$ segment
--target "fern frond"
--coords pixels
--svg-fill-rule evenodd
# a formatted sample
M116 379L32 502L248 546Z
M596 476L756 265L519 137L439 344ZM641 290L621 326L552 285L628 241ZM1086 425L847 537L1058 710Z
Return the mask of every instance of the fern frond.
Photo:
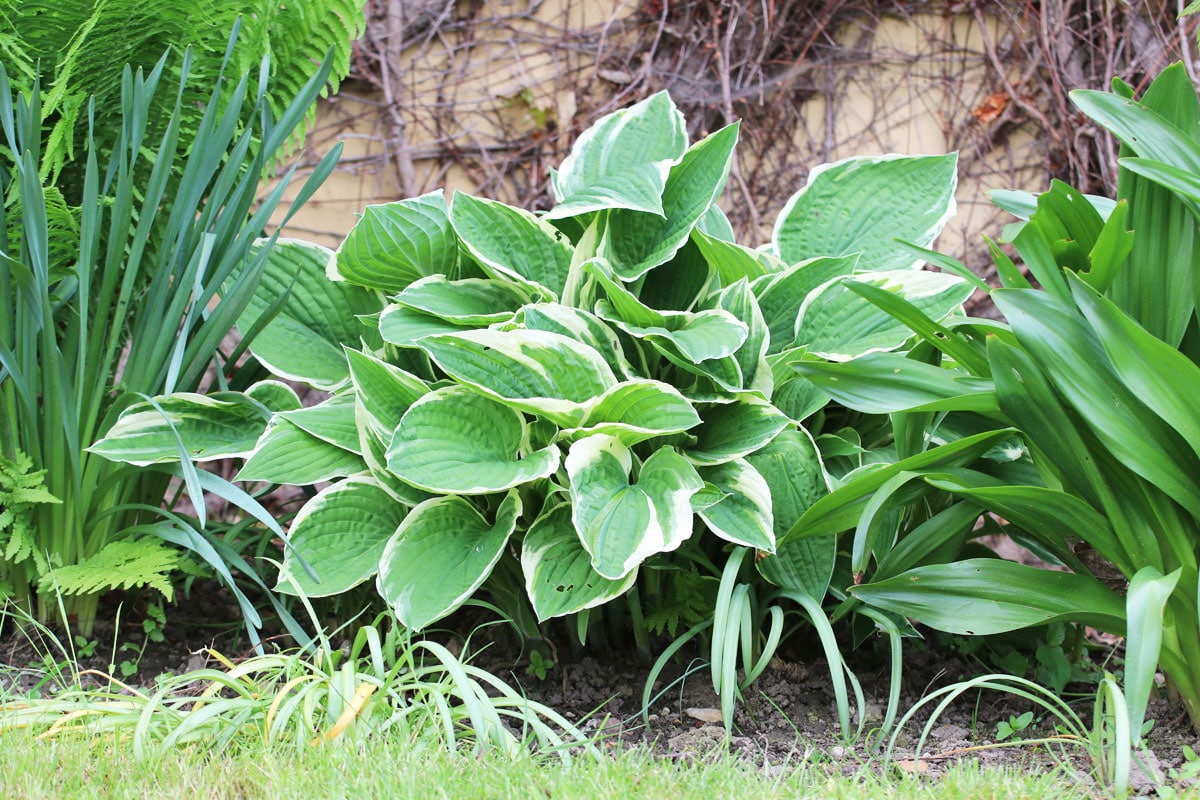
M43 574L48 566L45 556L40 552L33 516L33 507L40 504L59 504L60 500L47 491L44 484L45 471L32 471L32 458L18 450L14 461L0 455L0 543L4 543L3 559L11 566L32 559L37 574Z
M76 564L56 568L43 575L39 583L39 590L43 592L58 591L65 595L92 594L108 590L148 587L158 590L168 600L173 599L173 586L169 577L180 565L182 554L159 540L151 539L126 540L111 542L89 559Z

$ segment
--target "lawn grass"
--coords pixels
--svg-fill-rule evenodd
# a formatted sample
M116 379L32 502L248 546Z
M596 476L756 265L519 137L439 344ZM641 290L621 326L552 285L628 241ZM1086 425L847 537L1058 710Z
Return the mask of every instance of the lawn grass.
M0 736L0 797L12 800L52 797L67 800L74 798L262 798L308 800L319 798L431 798L597 800L601 798L707 798L845 798L941 798L1062 800L1095 796L1089 789L1053 772L1033 773L968 764L956 765L939 777L879 776L868 766L847 777L826 762L765 766L730 757L689 764L656 758L644 751L628 751L607 759L580 759L570 767L529 757L453 756L437 748L418 748L408 743L379 741L368 744L313 748L243 746L240 752L216 756L199 747L174 750L155 759L133 760L129 747L108 738L41 741L22 731Z

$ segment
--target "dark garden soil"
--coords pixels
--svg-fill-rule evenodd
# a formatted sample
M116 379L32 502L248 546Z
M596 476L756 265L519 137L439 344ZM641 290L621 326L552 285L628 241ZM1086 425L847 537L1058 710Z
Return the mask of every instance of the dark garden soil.
M471 635L472 660L578 724L586 733L606 733L610 747L648 745L665 758L694 761L729 752L762 768L780 770L804 761L851 772L881 761L877 730L886 710L889 674L884 642L866 643L850 655L850 665L861 682L868 711L862 734L853 745L842 741L828 666L816 641L789 638L737 708L733 732L727 744L717 698L701 653L685 650L655 684L646 725L642 716L642 695L650 665L637 663L632 645L581 653L555 652L554 664L537 676L508 625L485 625ZM135 674L121 678L132 685L151 685L157 675L218 665L209 648L234 661L254 653L231 597L222 588L205 586L167 610L168 618L161 641L147 641L143 608L120 606L120 630L113 625L119 606L106 603L98 617L91 655L77 659L82 667L105 673L125 661L138 664ZM967 692L932 724L920 760L913 759L916 740L929 718L928 708L908 722L897 740L895 756L901 769L936 775L955 760L973 759L985 764L1043 771L1056 768L1085 783L1092 782L1082 748L1068 745L1051 749L1027 744L995 748L998 726L1030 709L1036 720L1016 735L1027 740L1054 735L1053 720L1027 701L996 692ZM938 688L995 670L933 642L912 641L906 645L901 715ZM63 659L46 640L33 640L10 624L0 632L0 688L24 693L53 691L51 682L43 680L48 651ZM1148 715L1156 721L1148 737L1154 765L1168 780L1184 764L1183 745L1200 751L1200 741L1178 708L1161 698L1153 701ZM1084 684L1067 688L1068 697L1077 694L1076 713L1090 725L1095 687ZM266 647L286 647L286 637L267 634ZM462 642L449 634L444 640L455 650ZM463 631L482 621L467 615Z

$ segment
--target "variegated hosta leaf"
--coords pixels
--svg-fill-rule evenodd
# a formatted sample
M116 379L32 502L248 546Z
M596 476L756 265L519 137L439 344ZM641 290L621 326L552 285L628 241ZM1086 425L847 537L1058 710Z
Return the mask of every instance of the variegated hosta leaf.
M730 285L743 278L751 281L768 274L780 271L784 265L773 256L736 243L712 236L697 229L692 231L691 238L711 267L716 271L722 285Z
M429 392L428 386L419 378L368 353L347 350L346 355L357 400L367 414L374 431L379 437L389 440L404 414L415 401Z
M874 270L911 269L922 263L912 253L894 245L897 238L925 247L929 246L955 212L955 201L957 154L935 156L913 156L889 155L852 158L816 167L810 172L807 185L791 197L778 217L772 239L777 253L787 264L818 256L835 256L862 253L862 266Z
M361 218L346 236L330 266L329 277L388 293L399 291L420 278L434 274L454 275L458 261L458 241L450 224L447 204L440 189L422 196L381 205L368 205Z
M689 148L679 163L671 168L661 198L662 213L616 208L609 212L599 252L611 262L614 270L623 280L632 281L670 260L687 241L694 227L716 200L724 188L738 134L738 124L734 123L716 132Z
M313 436L335 446L360 455L357 428L355 421L355 406L356 400L354 392L342 392L331 397L315 406L282 413L278 415Z
M812 504L829 493L830 485L817 448L811 436L802 428L789 428L764 448L746 458L765 480L771 492L775 537L777 542ZM778 546L775 554L757 561L757 568L761 575L775 585L805 593L819 601L826 593L834 568L837 551L836 534L793 540Z
M408 507L413 507L438 495L415 487L403 481L386 467L387 447L391 440L392 431L388 432L386 440L376 433L364 409L360 403L356 408L356 418L359 428L359 439L364 461L369 472L396 501Z
M521 318L526 328L557 333L589 346L599 352L616 376L623 378L630 377L630 370L615 332L602 319L587 311L560 304L529 304L522 309Z
M319 245L296 240L280 239L271 247L260 282L237 324L243 333L253 329L261 316L270 312L277 299L286 295L283 305L253 340L250 348L256 358L278 376L307 383L318 388L332 390L349 379L342 346L357 347L370 332L357 317L378 312L382 306L376 294L360 287L329 281L324 272L333 252Z
M690 497L704 486L694 467L671 448L661 448L643 463L636 482L629 483L633 465L631 451L613 436L595 435L577 441L571 446L566 461L575 528L584 546L590 554L592 567L601 575L612 580L621 580L650 555L674 550L692 534L693 525Z
M638 571L632 570L622 580L610 580L598 574L591 566L591 557L584 548L572 524L570 505L563 502L538 518L530 528L523 541L521 559L527 593L539 620L571 614L600 605L624 593L633 585Z
M859 259L857 255L841 257L826 257L810 259L794 265L782 272L756 280L751 287L758 298L759 306L770 332L768 353L773 354L781 352L793 346L799 324L801 307L805 299L813 292L833 279L851 275Z
M307 485L363 472L366 467L362 456L317 437L299 427L281 415L276 415L235 479L239 481L259 481L282 484Z
M141 466L178 462L185 456L195 461L206 461L243 455L253 450L271 415L265 407L243 394L234 392L219 392L208 395L177 393L135 403L123 411L104 437L87 449L110 460Z
M832 281L808 297L802 308L796 341L811 353L833 361L845 361L870 352L894 350L913 336L912 331L888 313L846 287L845 281L864 283L898 294L931 319L941 320L963 304L974 288L964 280L949 274L907 270L859 273L850 278Z
M381 558L377 586L380 594L392 607L402 623L409 629L420 630L461 606L489 576L513 532L522 508L519 494L515 490L508 493L498 508L495 523L490 523L467 500L454 496L433 499L412 509L385 548Z
M659 436L683 432L699 424L701 420L691 403L677 390L668 384L647 380L632 380L616 385L599 398L589 409L581 429L563 431L570 439L582 435L603 434L615 437L627 446Z
M581 134L557 171L552 172L552 183L558 203L546 218L560 218L613 208L627 208L663 215L661 197L671 166L679 162L687 148L687 136L682 113L675 106L664 90L630 107L608 114Z
M464 387L452 386L431 393L412 405L402 419L387 451L387 467L404 481L431 492L471 495L494 493L549 476L558 469L561 454L554 444L532 453L522 453L527 446L526 426L521 413Z
M701 410L702 424L692 432L697 438L696 443L686 449L685 455L691 462L701 465L717 465L747 456L770 442L791 423L789 418L757 394L738 394L736 402L713 404Z
M746 280L741 279L722 290L717 298L717 305L747 325L748 332L747 339L734 355L742 375L742 384L746 389L759 392L765 397L771 397L774 384L772 370L765 358L770 341L770 333L759 305Z
M610 367L596 350L560 334L524 329L505 330L481 330L425 337L417 343L437 365L456 380L515 408L542 415L560 424L577 425L582 418L585 403L618 383Z
M529 212L494 201L476 198L456 191L451 207L451 222L463 245L484 271L496 279L512 281L526 287L546 300L556 300L563 293L574 252L568 239L547 222L540 220Z
M770 489L762 475L743 458L716 466L702 468L699 473L706 483L705 488L693 496L693 504L697 509L697 513L713 533L728 541L768 553L775 552L774 522Z
M276 380L269 379L252 384L245 392L247 397L259 403L273 413L296 410L301 408L302 404L295 390L287 384Z
M303 506L292 523L277 590L289 594L301 594L314 597L329 596L344 592L376 574L385 546L404 518L407 509L390 497L378 483L371 478L356 477L333 485L320 492Z
M398 305L447 321L459 327L483 327L511 319L518 309L530 301L530 297L514 285L500 280L472 278L451 281L442 275L434 275L412 283L394 298Z
M423 337L437 334L457 332L468 326L460 325L435 316L393 303L384 308L379 318L378 328L380 336L385 342L403 347L413 347Z

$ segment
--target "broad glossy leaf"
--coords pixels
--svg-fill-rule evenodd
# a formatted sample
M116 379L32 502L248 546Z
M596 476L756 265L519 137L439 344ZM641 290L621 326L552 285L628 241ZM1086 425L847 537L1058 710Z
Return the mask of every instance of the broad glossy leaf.
M863 267L874 270L913 269L921 262L894 244L897 238L925 247L930 245L955 211L955 199L957 154L937 156L911 156L893 155L858 157L816 167L810 172L806 186L789 199L776 222L772 241L778 254L787 263L819 256L834 256L861 253Z
M689 239L668 262L656 267L636 282L637 296L642 304L661 311L692 311L709 294L714 281L715 273L696 246Z
M352 453L360 454L357 428L355 420L355 406L356 400L354 392L344 392L335 395L315 406L307 408L284 412L278 415L307 432L311 435Z
M756 395L747 393L738 396L736 402L710 405L702 410L702 424L692 432L697 438L697 442L687 448L685 455L692 462L701 465L716 465L747 456L770 442L792 423L786 416L767 401Z
M261 404L270 411L275 413L300 409L302 404L295 390L290 386L280 381L268 379L254 384L246 390L245 395L250 399Z
M333 390L349 378L342 346L357 347L370 332L357 317L378 312L382 306L376 295L362 288L328 280L324 270L333 253L328 249L312 243L280 239L270 250L258 288L238 322L239 330L249 331L280 295L288 295L277 315L258 332L250 347L256 358L278 376L307 383L320 389Z
M630 371L616 334L602 319L587 311L560 304L532 304L524 307L522 314L525 327L560 334L595 349L609 365L615 375L622 377L630 377Z
M698 222L718 198L725 184L738 134L738 123L717 131L689 148L680 161L669 172L661 198L661 212L615 208L609 212L600 247L600 254L609 260L615 273L627 281L637 280L651 270L669 261L686 242Z
M330 443L309 433L281 416L276 416L235 478L239 481L260 481L279 484L308 485L362 472L367 468L361 455Z
M1076 622L1119 635L1125 633L1125 612L1123 600L1100 581L1085 575L1040 569L998 559L970 559L954 563L919 567L887 580L850 588L850 593L870 605L909 617L939 630L964 635L987 635L1056 622Z
M548 295L545 299L557 299L563 291L572 259L572 247L567 237L547 222L540 220L529 212L500 203L456 192L451 207L451 219L454 229L468 252L493 279L512 281L538 294Z
M521 562L527 593L540 621L570 614L601 605L627 591L634 583L638 572L634 570L620 580L610 580L599 575L591 566L591 557L583 546L572 524L570 505L564 503L543 514L531 526L522 543Z
M439 334L460 332L466 326L460 325L435 316L393 303L384 308L379 318L378 330L381 337L385 342L403 347L414 347L422 337Z
M346 353L357 400L363 406L377 435L390 437L404 414L412 404L429 392L429 387L419 378L368 353L348 349Z
M303 506L292 523L277 590L287 594L301 594L312 597L332 596L347 591L375 574L385 546L404 518L407 509L390 497L378 483L369 478L357 477L336 484L323 490ZM309 573L309 568L316 574L316 581Z
M914 307L933 320L940 320L962 305L973 290L969 283L949 274L904 270L898 271L857 274L850 278L832 281L809 296L801 309L796 341L811 353L831 360L844 361L869 352L894 350L914 335L911 330L888 313L844 285L844 281L862 282L902 296Z
M206 461L245 455L253 450L271 415L265 407L242 394L234 392L219 392L208 395L177 393L135 403L123 411L103 438L87 449L110 460L141 466L178 462L184 454L194 461Z
M420 278L434 274L454 275L458 261L458 242L450 223L447 205L441 189L419 197L381 205L368 205L360 219L343 241L331 266L331 276L356 284L384 292L399 291Z
M747 281L740 280L724 288L717 297L717 306L727 311L747 325L747 339L734 355L740 369L743 383L747 389L761 392L766 397L771 397L774 384L774 377L766 356L770 341L770 333L758 302Z
M687 148L687 136L682 113L675 106L664 90L636 104L603 117L580 135L557 171L552 172L552 183L558 204L546 217L551 219L570 216L617 207L663 215L661 198L671 166L679 162Z
M561 424L577 424L582 419L584 405L618 383L610 367L596 350L560 334L526 329L505 330L481 330L425 337L417 343L437 365L456 380L511 406L547 417Z
M522 510L519 493L512 491L507 494L497 511L495 522L490 524L467 500L454 496L434 499L413 508L387 544L381 556L376 588L407 628L418 631L458 608L483 584L502 555Z
M715 270L723 285L730 285L743 278L753 280L776 270L781 264L771 256L733 242L715 237L696 229L691 233L691 238L711 267Z
M463 387L451 386L431 393L414 403L403 416L387 451L387 467L404 481L431 492L470 495L494 493L549 476L558 468L560 457L559 449L553 445L531 453L522 452L527 448L526 424L521 414L509 407Z
M771 275L754 282L751 286L758 298L761 311L770 331L768 353L775 354L792 347L796 340L802 304L809 295L835 278L849 276L853 271L860 258L856 255L842 257L824 257L807 260L794 265L776 275Z
M764 477L744 459L738 459L717 466L701 468L700 474L706 486L693 497L693 504L697 506L697 513L711 531L722 539L766 553L773 553L775 549L774 521L770 489Z
M659 436L686 431L701 423L700 417L691 403L677 390L668 384L646 380L633 380L618 384L601 396L588 410L583 426L579 429L565 432L574 437L601 433L615 437L627 446Z
M691 496L704 486L691 463L670 448L661 448L642 464L636 483L629 482L633 466L631 451L614 437L596 435L575 441L565 459L573 505L572 520L583 545L590 554L592 567L601 575L612 580L621 580L650 555L675 549L692 534Z
M888 414L902 411L953 410L998 414L994 386L990 380L972 377L956 370L935 366L896 354L884 353L871 353L849 361L839 362L804 360L790 362L797 371L842 405L866 414Z
M482 327L510 320L519 309L531 298L515 285L500 280L472 278L451 280L442 275L432 275L412 283L395 297L396 304L446 321L462 327Z

